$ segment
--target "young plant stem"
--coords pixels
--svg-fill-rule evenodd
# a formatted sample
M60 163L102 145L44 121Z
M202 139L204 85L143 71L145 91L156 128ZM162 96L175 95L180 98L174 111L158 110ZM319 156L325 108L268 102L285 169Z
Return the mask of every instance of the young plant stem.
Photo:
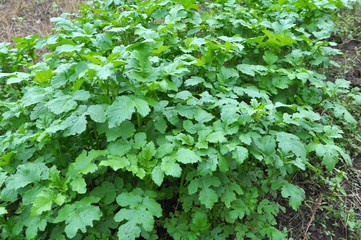
M178 192L179 197L180 197L182 190L183 190L185 178L188 172L189 167L187 164L187 166L183 171L181 177L181 179ZM178 200L179 202L179 199Z
M29 54L33 62L33 64L36 64L35 54L34 53L34 49L30 49L29 52Z
M77 56L78 56L80 61L84 60L83 59L83 57L78 53L80 52L75 51Z
M289 176L287 179L288 183L298 171L300 169L296 168Z
M140 114L138 112L137 114L137 119L138 131L141 131L142 123L142 118Z
M65 168L67 165L64 159L63 159L59 144L60 143L58 143L58 147L56 146L55 141L51 141L52 145L52 150L51 152L49 148L48 151L49 151L55 156L58 161L59 159L59 164L63 167ZM58 142L58 140L56 141Z
M124 78L127 84L133 88L135 91L136 89L136 87L131 83L130 82L127 78Z
M7 64L6 59L4 55L2 57L2 64L3 68L5 71L5 72L9 73L8 66L8 62Z
M276 170L268 179L266 185L269 185L271 181L278 172Z
M106 95L109 96L109 81L107 80L105 80L105 85Z

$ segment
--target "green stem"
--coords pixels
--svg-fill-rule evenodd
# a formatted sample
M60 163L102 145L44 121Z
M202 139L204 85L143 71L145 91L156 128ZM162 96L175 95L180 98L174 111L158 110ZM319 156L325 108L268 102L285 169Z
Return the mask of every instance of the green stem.
M175 207L175 210L179 209L178 208L178 206L180 202L180 198L182 190L183 190L185 178L187 174L188 170L188 164L187 166L183 171L181 177L181 179L178 192L178 199L177 203Z
M124 78L127 84L131 86L135 91L136 89L136 87L132 84L130 82L127 78Z
M101 88L103 92L107 97L108 95L106 89L104 87L103 81L101 80L99 80L99 85Z
M105 84L106 90L105 88L106 92L106 95L109 96L109 81L107 80L105 80Z
M80 59L81 62L83 59L83 57L78 53L80 52L75 51L77 55Z
M180 182L178 194L179 196L179 198L183 189L185 178L187 174L189 166L187 164L187 166L183 171L181 176L181 180Z
M36 64L36 61L34 53L34 49L30 49L29 52L31 58L33 62L33 64Z
M288 183L290 181L299 169L295 169L290 175L287 179Z
M57 147L54 141L52 141L54 149L54 152L57 153L56 156L59 160L61 165L61 166L65 168L67 165L62 155L58 138L56 139L57 141L57 145L58 145Z
M276 170L269 178L267 181L266 185L269 185L270 183L270 182L278 172Z
M139 113L137 113L137 117L138 131L140 131L142 126L142 118Z
M8 66L8 64L4 55L2 57L2 64L4 71L5 72L9 73Z
M152 190L154 186L154 183L150 176L151 175L146 175L148 176L145 176L143 180L146 188L148 190Z

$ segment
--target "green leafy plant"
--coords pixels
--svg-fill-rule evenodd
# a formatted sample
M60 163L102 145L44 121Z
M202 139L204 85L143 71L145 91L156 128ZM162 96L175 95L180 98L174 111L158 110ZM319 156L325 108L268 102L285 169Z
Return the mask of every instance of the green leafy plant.
M325 81L325 76L317 72L318 68L331 66L330 55L338 53L327 40L334 29L332 12L343 5L342 1L311 2L298 0L266 1L158 1L94 1L82 6L82 16L65 14L52 20L57 24L57 34L44 39L29 37L18 41L31 58L19 65L29 67L28 72L8 71L3 66L0 77L9 84L15 83L21 85L18 97L1 101L0 107L1 115L0 212L1 239L135 239L139 237L154 239L164 236L175 239L226 239L231 236L240 239L287 239L287 229L277 229L276 215L285 209L278 200L285 197L291 208L297 211L305 197L304 187L293 180L296 175L325 173L328 179L339 162L351 164L350 157L337 139L342 138L342 126L356 126L357 122L344 105L338 101L340 93L350 94L348 82L340 79L334 83ZM43 55L43 60L36 63L33 49L47 47L50 52ZM353 92L351 103L359 105L360 94Z

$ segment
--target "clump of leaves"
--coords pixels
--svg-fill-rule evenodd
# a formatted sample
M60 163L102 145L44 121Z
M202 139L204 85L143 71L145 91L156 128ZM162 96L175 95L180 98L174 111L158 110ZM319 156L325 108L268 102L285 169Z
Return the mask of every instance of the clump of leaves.
M339 93L348 94L348 83L340 78L334 83L325 81L325 76L315 70L332 64L329 55L338 53L327 40L334 28L331 13L344 4L340 1L305 2L300 0L260 1L177 1L173 0L135 1L108 0L93 2L82 6L83 16L69 19L67 14L53 20L57 25L58 33L45 39L32 39L31 48L47 47L51 52L43 55L44 60L31 66L27 75L6 73L0 77L11 77L10 82L22 85L21 97L12 101L4 101L0 104L1 118L1 173L0 236L4 239L134 239L140 237L156 240L165 230L172 239L226 239L231 236L241 239L286 239L288 230L276 228L276 215L286 209L278 203L279 198L286 198L293 209L297 210L306 196L302 186L291 180L296 173L327 171L330 175L339 160L351 165L350 157L334 139L342 138L342 125L355 126L356 120L343 105L336 101ZM354 92L351 101L359 101L360 95ZM341 119L341 124L332 124L334 118Z
M10 43L0 43L0 101L13 101L21 95L22 84L17 84L26 79L29 80L29 75L26 71L29 67L33 65L37 59L35 52L36 48L36 39L40 36L34 35L36 36L29 36L25 38L14 38L14 40L17 44L13 48L9 47ZM7 82L1 79L5 77L8 77Z

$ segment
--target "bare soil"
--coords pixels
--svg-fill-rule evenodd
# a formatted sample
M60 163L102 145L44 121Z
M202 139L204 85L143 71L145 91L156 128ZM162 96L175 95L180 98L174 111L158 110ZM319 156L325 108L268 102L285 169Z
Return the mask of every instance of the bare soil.
M84 2L84 0L80 1L72 0L0 0L0 42L12 42L13 37L24 37L30 35L39 35L43 37L51 34L54 24L50 22L50 18L60 16L62 12L71 13L76 13L79 8L79 3Z
M340 44L338 46L339 49L342 50L343 54L338 60L343 66L346 66L346 71L343 75L343 77L347 80L351 81L353 86L361 87L361 39L344 39L344 41Z

